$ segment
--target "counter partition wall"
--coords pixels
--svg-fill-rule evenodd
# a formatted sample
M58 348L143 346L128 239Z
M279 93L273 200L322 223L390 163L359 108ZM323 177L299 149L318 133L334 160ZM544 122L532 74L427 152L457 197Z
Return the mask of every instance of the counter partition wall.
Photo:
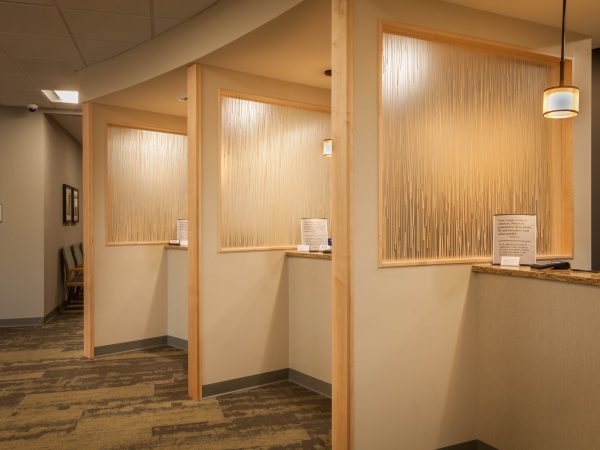
M553 121L544 118L540 111L544 89L556 81L559 71L558 58L489 42L450 35L441 32L383 24L380 31L379 198L379 266L458 263L490 260L492 245L492 216L501 213L537 213L538 233L538 251L541 257L568 257L572 254L571 124L567 121Z

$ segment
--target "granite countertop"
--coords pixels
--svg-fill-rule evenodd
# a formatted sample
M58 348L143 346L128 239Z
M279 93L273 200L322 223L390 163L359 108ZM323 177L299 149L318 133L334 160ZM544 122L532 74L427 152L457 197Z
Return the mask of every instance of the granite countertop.
M333 259L331 253L315 252L306 252L290 251L286 251L285 254L288 257L295 257L312 259L329 260Z
M165 245L164 247L165 249L174 250L182 250L187 251L188 249L188 247L187 246L173 245Z
M521 277L562 282L600 287L600 273L584 272L569 270L533 269L527 266L511 267L488 264L477 264L472 266L473 272L509 276Z

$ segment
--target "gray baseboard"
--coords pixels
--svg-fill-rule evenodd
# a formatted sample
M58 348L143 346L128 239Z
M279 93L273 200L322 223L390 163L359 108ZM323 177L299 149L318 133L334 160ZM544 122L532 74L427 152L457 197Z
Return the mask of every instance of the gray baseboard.
M94 356L103 356L120 353L137 350L140 350L167 345L184 350L187 350L187 341L171 336L159 336L145 339L95 347L94 352Z
M281 369L279 370L253 375L225 381L204 385L202 387L202 397L205 398L240 390L247 389L274 382L288 380L289 378L289 369Z
M306 388L316 392L320 394L331 398L332 392L332 388L331 384L311 376L295 370L290 368L289 371L289 379L293 382Z
M167 345L187 351L188 347L188 341L183 339L171 336L167 336Z
M55 308L45 315L43 319L43 323L45 324L50 320L58 313L60 306L61 305L57 305Z
M465 442L441 448L436 450L499 450L479 440L473 440L471 441Z
M167 336L161 336L139 340L120 343L101 346L94 348L94 356L102 356L132 351L167 345Z
M18 327L29 326L44 325L44 317L33 317L31 318L4 319L0 319L0 327Z

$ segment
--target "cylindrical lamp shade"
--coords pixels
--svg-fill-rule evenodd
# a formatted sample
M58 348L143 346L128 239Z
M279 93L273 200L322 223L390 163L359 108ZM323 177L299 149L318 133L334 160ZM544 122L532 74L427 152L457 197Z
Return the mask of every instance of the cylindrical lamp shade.
M569 86L561 86L547 89L544 91L543 110L544 116L547 118L561 119L575 117L579 111L579 90L577 87Z
M331 157L333 154L332 139L327 139L323 140L323 151L322 155L325 157Z

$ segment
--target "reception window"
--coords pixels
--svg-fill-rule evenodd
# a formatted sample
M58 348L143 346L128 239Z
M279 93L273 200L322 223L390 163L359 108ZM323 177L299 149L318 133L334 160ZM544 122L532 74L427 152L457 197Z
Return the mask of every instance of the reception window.
M106 244L145 244L164 243L176 237L176 219L187 218L187 136L177 133L112 125L108 125L106 161Z
M457 263L490 260L492 248L492 219L495 213L537 214L537 247L539 257L564 257L572 254L571 127L570 121L549 120L542 116L543 90L558 83L558 58L492 43L423 30L384 25L380 37L379 192L379 266Z
M328 218L330 207L330 158L323 158L323 140L331 137L330 113L329 108L223 91L220 95L219 165L220 182L219 205L219 242L221 251L239 251L290 248L300 243L300 219L305 217Z

